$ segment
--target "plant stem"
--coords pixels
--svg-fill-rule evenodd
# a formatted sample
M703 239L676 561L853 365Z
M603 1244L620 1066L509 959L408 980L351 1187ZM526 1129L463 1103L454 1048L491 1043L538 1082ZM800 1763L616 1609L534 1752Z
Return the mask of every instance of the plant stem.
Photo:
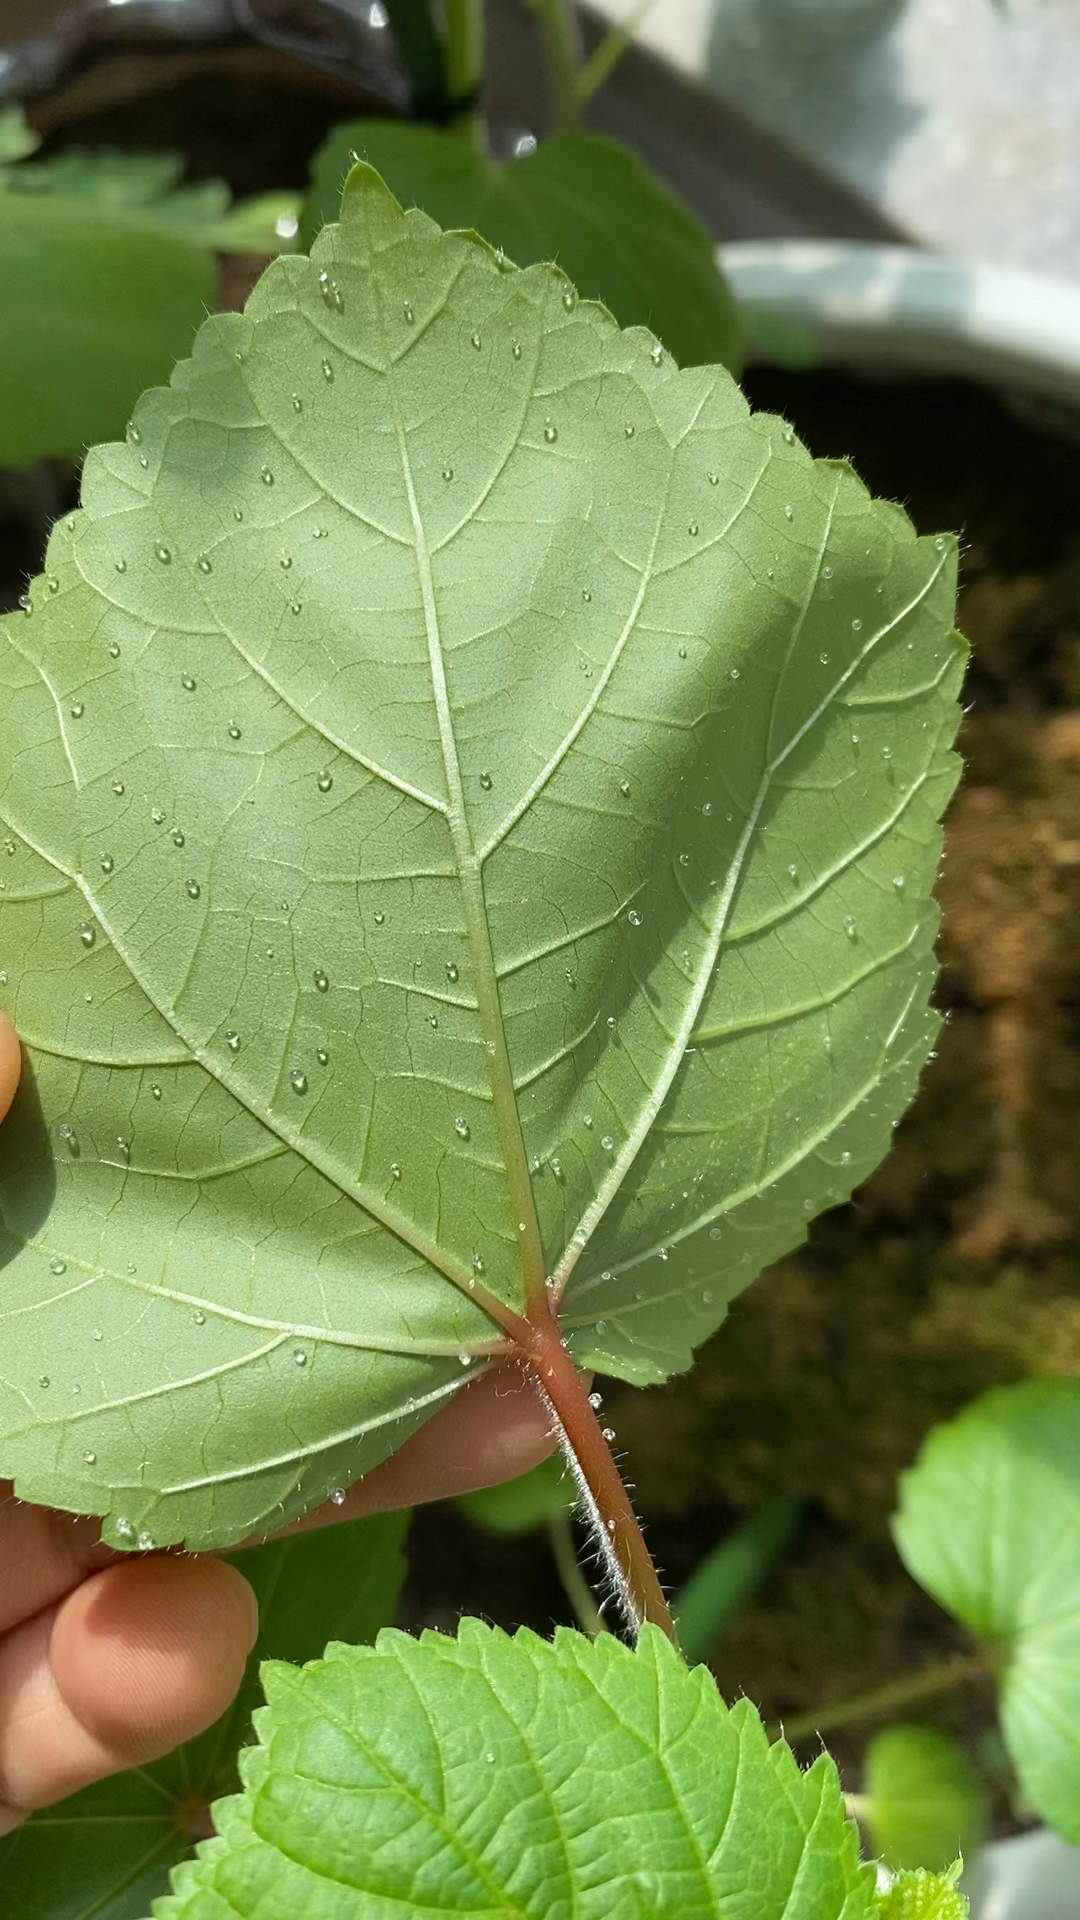
M556 123L559 131L566 131L576 126L578 120L579 76L582 63L582 46L572 0L529 0L543 27L556 89Z
M579 1627L588 1637L593 1638L608 1630L579 1565L570 1520L565 1510L550 1516L547 1525L553 1555L560 1580Z
M446 38L446 84L450 100L467 103L451 119L448 130L482 148L486 148L486 135L478 101L483 78L484 38L483 0L445 0Z
M576 86L576 95L579 106L589 101L610 76L632 44L636 29L652 8L655 0L637 0L628 17L622 24L612 27L603 37L579 71Z
M543 1322L530 1321L531 1336L525 1355L550 1411L603 1567L628 1623L636 1634L645 1623L655 1624L677 1645L676 1628L626 1489L581 1378L562 1339L556 1322L549 1312Z
M914 1674L900 1677L877 1688L804 1714L793 1716L770 1730L793 1744L813 1736L868 1719L889 1715L922 1701L950 1691L964 1683L993 1673L993 1657L990 1649L980 1648L973 1653L937 1663Z

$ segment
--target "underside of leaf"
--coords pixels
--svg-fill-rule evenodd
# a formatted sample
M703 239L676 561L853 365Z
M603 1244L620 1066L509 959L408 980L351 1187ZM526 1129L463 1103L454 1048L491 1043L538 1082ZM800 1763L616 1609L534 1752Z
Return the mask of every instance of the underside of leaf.
M126 441L88 456L81 512L56 527L29 614L0 623L0 994L25 1039L28 1072L0 1145L0 1467L28 1498L103 1515L113 1544L226 1544L299 1514L391 1452L468 1378L556 1310L578 1362L647 1384L686 1366L733 1296L878 1163L931 1047L935 877L964 650L952 632L955 544L917 538L900 509L873 502L845 464L813 462L781 421L753 415L723 370L679 370L647 333L620 329L551 267L510 270L484 244L401 209L363 166L311 257L278 260L240 314L209 319L169 386L141 400Z

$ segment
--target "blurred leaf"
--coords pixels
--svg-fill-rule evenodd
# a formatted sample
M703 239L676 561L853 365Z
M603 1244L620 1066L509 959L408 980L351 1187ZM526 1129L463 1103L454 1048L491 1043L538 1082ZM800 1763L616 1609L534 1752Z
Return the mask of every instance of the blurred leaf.
M209 250L131 210L46 195L0 192L0 466L27 467L48 456L81 457L88 444L122 435L132 406L144 388L166 381L177 357L190 350L196 331L214 297L215 271Z
M898 1547L910 1572L935 1598L983 1640L1000 1648L1001 1713L1006 1742L1031 1806L1068 1841L1080 1841L1080 1379L1056 1379L997 1390L980 1397L955 1420L931 1433L914 1468L902 1478L900 1507L893 1524Z
M234 203L227 183L214 179L181 184L187 161L183 154L169 150L131 151L106 148L88 149L71 148L42 161L9 169L0 179L0 185L20 192L142 213L156 225L187 236L213 251L271 253L290 249L296 237L301 197L278 190Z
M787 1549L798 1528L805 1505L793 1497L780 1495L761 1502L696 1568L672 1604L683 1652L688 1662L706 1660L714 1646Z
M462 1496L457 1503L471 1521L486 1532L501 1536L517 1536L538 1530L554 1515L574 1506L574 1490L560 1454L555 1454L528 1473L503 1484Z
M41 142L40 137L27 123L19 105L0 106L0 166L19 161L36 151ZM0 173L0 185L4 184L4 176Z
M898 1725L886 1728L872 1740L866 1752L863 1803L859 1813L867 1824L875 1853L890 1867L944 1870L960 1855L970 1855L983 1841L988 1819L987 1795L979 1776L962 1749L942 1732L926 1726Z
M0 1881L8 1920L136 1920L167 1887L169 1868L190 1854L194 1840L207 1835L209 1802L236 1789L238 1749L250 1739L252 1710L262 1702L259 1663L272 1658L299 1664L321 1652L328 1638L370 1642L392 1620L406 1567L400 1551L410 1515L396 1513L304 1534L230 1557L254 1586L259 1601L260 1632L235 1703L213 1728L160 1761L100 1783L37 1815L0 1843Z
M300 231L306 246L323 225L338 218L343 183L354 150L378 170L403 207L419 206L444 228L474 230L519 266L554 260L584 297L601 300L623 327L644 325L657 334L680 365L738 364L740 335L736 310L714 259L714 242L687 205L630 149L610 139L579 133L558 134L522 158L498 166L464 141L426 128L370 118L335 127L316 158Z

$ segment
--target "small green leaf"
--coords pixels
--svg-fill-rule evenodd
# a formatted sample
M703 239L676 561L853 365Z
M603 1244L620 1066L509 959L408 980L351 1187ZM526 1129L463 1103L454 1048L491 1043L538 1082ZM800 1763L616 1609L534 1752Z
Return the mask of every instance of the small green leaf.
M959 1855L970 1855L983 1841L988 1817L987 1796L979 1776L961 1748L941 1731L918 1725L896 1725L877 1734L866 1751L863 1802L860 1812L868 1827L874 1850L890 1868L946 1869Z
M251 1713L261 1700L260 1663L267 1658L302 1663L338 1635L369 1643L392 1620L406 1565L400 1551L409 1516L403 1512L301 1535L235 1556L235 1563L256 1588L261 1628L237 1700L216 1726L160 1761L100 1783L37 1815L0 1844L0 1876L5 1892L5 1913L27 1920L134 1920L168 1887L169 1869L190 1854L195 1840L207 1834L209 1802L237 1788L237 1755L251 1736Z
M122 433L129 411L145 386L165 378L176 357L188 350L214 294L214 273L210 253L181 233L168 232L136 211L72 199L10 191L0 193L0 466L27 467L48 456L81 457L88 443Z
M707 1659L724 1633L784 1553L798 1529L804 1510L804 1502L781 1494L762 1502L698 1565L672 1603L682 1650L688 1661Z
M538 1282L579 1363L646 1385L685 1367L735 1295L877 1165L932 1045L936 876L964 651L952 633L956 544L917 537L899 508L873 503L846 464L813 462L783 422L753 415L723 369L677 370L658 342L581 300L551 268L509 269L472 236L443 235L360 166L313 257L275 261L242 314L214 316L167 388L143 398L127 439L87 458L82 511L57 525L28 613L0 620L0 1002L20 1027L29 1068L0 1140L0 1467L31 1500L104 1514L109 1543L223 1545L282 1524L386 1457L504 1346Z
M29 126L19 105L0 106L0 167L20 161L37 150L41 143L40 138ZM0 173L0 186L4 185L4 176Z
M301 222L301 241L308 246L322 226L338 217L343 182L355 153L378 170L403 206L419 206L446 229L472 229L521 267L554 260L583 297L601 300L623 326L645 325L658 335L681 366L718 363L737 368L741 352L737 313L715 261L715 243L687 205L634 153L616 141L582 133L561 134L543 142L533 153L499 166L460 138L384 119L352 122L334 129L314 162L311 192Z
M985 1641L999 1648L1002 1723L1006 1742L1030 1805L1068 1841L1080 1841L1080 1380L1058 1379L998 1390L980 1397L954 1421L932 1432L914 1468L903 1477L894 1531L901 1555L912 1574L944 1606Z
M565 1512L574 1505L575 1491L560 1455L554 1455L526 1474L496 1486L468 1494L459 1499L458 1504L472 1522L486 1531L496 1535L512 1537L532 1532L543 1526L555 1514Z
M648 1628L635 1652L606 1635L593 1642L562 1628L551 1645L523 1630L512 1638L467 1619L456 1638L383 1633L375 1650L335 1647L301 1673L271 1665L263 1671L269 1707L256 1721L261 1745L242 1760L245 1793L215 1809L219 1835L174 1876L175 1895L155 1904L159 1920L295 1920L298 1914L368 1920L392 1912L536 1916L534 1920L642 1920L662 1914L704 1920L722 1912L742 1920L860 1920L874 1911L873 1871L859 1864L856 1830L846 1819L835 1768L824 1755L804 1775L783 1743L770 1747L755 1710L744 1700L728 1711L706 1669L688 1670L662 1636Z
M948 1873L941 1874L920 1870L900 1872L893 1881L889 1889L879 1896L879 1903L875 1911L880 1920L968 1920L970 1912L969 1902L957 1884L962 1864L958 1862Z
M136 152L106 148L86 150L73 147L43 161L9 170L0 184L25 193L141 213L154 224L217 251L278 252L296 233L301 200L292 193L268 193L234 203L229 185L217 178L184 184L185 155L171 150Z

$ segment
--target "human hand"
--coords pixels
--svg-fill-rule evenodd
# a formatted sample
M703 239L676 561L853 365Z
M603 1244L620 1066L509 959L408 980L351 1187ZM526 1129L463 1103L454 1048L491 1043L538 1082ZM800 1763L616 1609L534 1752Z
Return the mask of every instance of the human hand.
M155 1759L207 1727L226 1710L240 1683L258 1625L252 1588L233 1567L210 1556L120 1555L99 1543L99 1522L20 1504L8 1483L0 1482L0 1836L17 1825L26 1815L110 1774ZM327 1524L464 1492L527 1472L552 1450L549 1418L516 1367L495 1369L464 1389L393 1457L354 1487L343 1506L324 1508L301 1525ZM7 1113L19 1081L19 1041L9 1021L0 1013L0 1120Z

